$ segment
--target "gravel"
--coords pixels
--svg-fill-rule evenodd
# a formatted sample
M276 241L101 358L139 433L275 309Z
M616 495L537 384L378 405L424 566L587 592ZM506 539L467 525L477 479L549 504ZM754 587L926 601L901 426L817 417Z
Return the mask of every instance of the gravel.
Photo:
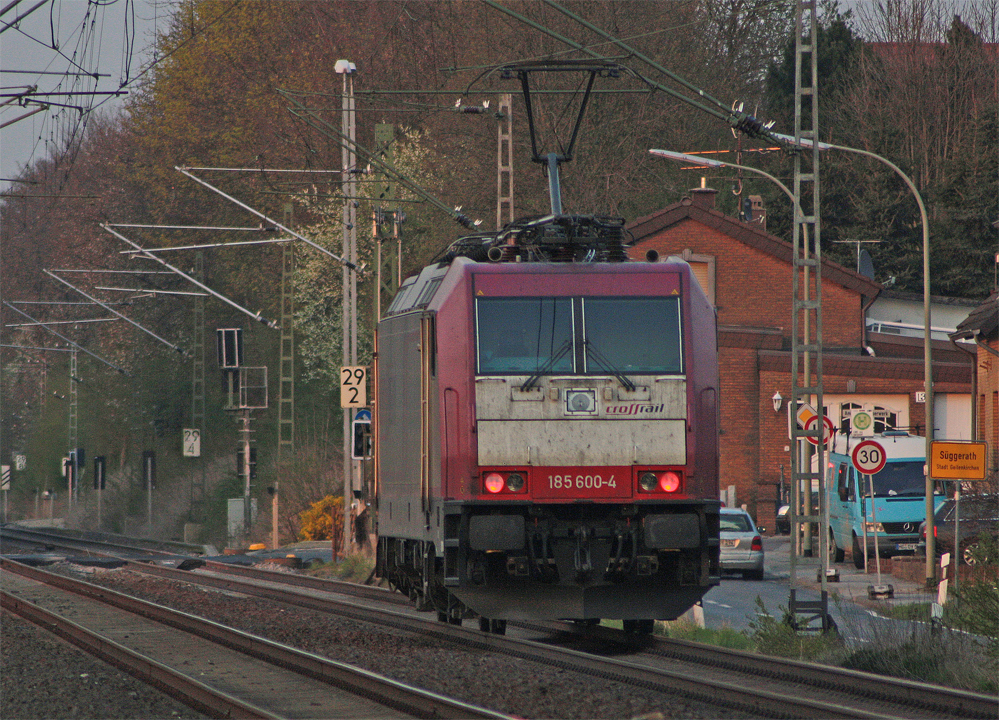
M181 610L366 669L423 688L506 713L534 718L733 718L750 716L673 696L472 649L458 648L416 635L317 612L292 608L263 600L138 574L127 570L89 572L88 581ZM78 652L4 615L2 700L0 718L118 718L201 717L99 661L81 660ZM8 625L17 629L16 641L8 637ZM158 697L163 705L152 704Z
M5 720L57 720L68 719L117 720L169 718L201 718L205 717L157 690L110 665L92 657L44 630L6 611L1 611L0 617L0 716Z

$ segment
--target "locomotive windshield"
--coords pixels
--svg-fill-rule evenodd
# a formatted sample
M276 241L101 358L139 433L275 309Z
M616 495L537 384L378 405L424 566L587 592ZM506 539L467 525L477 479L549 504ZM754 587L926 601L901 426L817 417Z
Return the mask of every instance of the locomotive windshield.
M478 374L582 374L596 375L612 373L639 374L676 374L682 372L682 360L678 298L644 297L538 298L478 298L476 305Z

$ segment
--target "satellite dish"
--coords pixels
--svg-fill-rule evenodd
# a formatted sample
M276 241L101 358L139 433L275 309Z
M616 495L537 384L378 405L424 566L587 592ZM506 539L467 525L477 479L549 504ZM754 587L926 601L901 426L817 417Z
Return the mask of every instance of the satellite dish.
M863 276L872 280L874 279L874 268L872 259L870 253L865 249L861 249L858 258L858 272Z

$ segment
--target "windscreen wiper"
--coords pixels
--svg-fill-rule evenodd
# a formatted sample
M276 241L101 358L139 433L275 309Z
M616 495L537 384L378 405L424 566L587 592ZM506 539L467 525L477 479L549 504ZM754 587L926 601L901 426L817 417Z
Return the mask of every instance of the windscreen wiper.
M621 372L615 368L610 362L596 347L590 340L585 340L584 343L588 356L592 357L603 370L615 376L627 390L633 392L636 388L635 384Z
M542 375L547 374L555 365L572 347L572 342L571 338L563 342L557 351L521 385L520 390L526 392L532 388Z

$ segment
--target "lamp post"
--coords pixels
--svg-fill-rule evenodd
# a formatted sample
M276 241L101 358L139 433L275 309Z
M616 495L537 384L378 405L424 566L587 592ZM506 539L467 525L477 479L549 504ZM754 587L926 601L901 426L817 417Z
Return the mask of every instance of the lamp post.
M800 206L799 198L777 178L757 168L676 152L658 149L650 149L650 154L681 162L688 162L713 167L730 167L758 174L768 179L779 187L792 201L795 223L801 223L804 246L808 245L807 232ZM829 513L828 502L822 500L820 506L822 510L819 525L819 539L821 554L820 588L824 594L827 590L829 554L824 549L829 536ZM793 544L790 556L790 577L793 586L796 577L795 550ZM783 399L778 392L773 398L774 408L777 412ZM806 508L810 508L811 498L810 482L806 494ZM805 538L811 538L810 523L805 525ZM799 463L797 445L791 456ZM824 479L820 478L820 492L824 494ZM818 464L821 472L822 464L820 455ZM819 438L820 453L822 446L820 433ZM810 374L806 364L806 378ZM791 533L796 533L796 526L791 529ZM798 542L796 538L791 543Z
M888 166L900 177L913 194L920 212L922 230L923 262L924 324L924 375L926 432L925 441L926 474L925 479L925 507L927 528L933 527L934 514L933 482L929 470L934 428L932 365L929 248L929 230L927 214L922 197L912 180L896 165L882 156L861 149L820 142L816 145L820 151L829 150L837 150L860 155L874 159ZM927 587L935 585L935 538L928 531L926 539L925 579ZM791 144L797 144L801 147L810 149L814 144L812 140L802 138L799 145L793 137L775 133L776 137Z

